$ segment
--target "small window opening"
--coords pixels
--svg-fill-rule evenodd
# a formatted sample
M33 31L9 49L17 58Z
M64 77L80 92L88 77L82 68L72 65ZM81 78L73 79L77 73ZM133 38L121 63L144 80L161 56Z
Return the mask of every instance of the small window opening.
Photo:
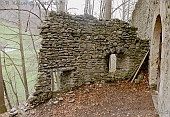
M62 72L57 71L59 72L55 71L52 71L51 74L51 88L52 92L56 92L56 91L60 90L60 81L59 77L61 73Z
M109 58L109 71L110 73L114 73L116 70L116 55L115 54L111 54Z

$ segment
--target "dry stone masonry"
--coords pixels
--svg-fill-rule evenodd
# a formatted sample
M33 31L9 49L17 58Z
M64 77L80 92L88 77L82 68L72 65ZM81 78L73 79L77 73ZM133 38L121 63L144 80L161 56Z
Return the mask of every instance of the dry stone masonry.
M59 90L65 91L82 85L89 82L93 82L103 80L111 80L113 81L126 79L130 77L134 71L139 65L149 48L149 44L147 40L142 40L138 38L136 33L137 29L125 22L117 19L115 19L108 21L100 21L93 17L88 15L82 16L73 16L65 13L59 14L54 13L56 12L52 12L46 18L41 27L41 35L43 39L41 43L41 47L39 55L39 77L37 78L37 82L35 86L35 91L33 95L34 98L30 101L31 104L36 105L43 102L48 99L51 98L53 90L53 82L57 82L57 86ZM111 54L115 54L117 59L116 60L116 71L111 73L109 71L109 59ZM54 77L57 79L54 81Z

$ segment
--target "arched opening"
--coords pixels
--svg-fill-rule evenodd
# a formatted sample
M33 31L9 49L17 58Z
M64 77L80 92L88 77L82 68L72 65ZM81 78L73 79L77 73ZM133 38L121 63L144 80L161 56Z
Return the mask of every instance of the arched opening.
M151 49L150 64L150 84L152 89L159 91L160 78L161 70L161 61L162 45L162 29L161 18L159 14L156 19L153 35L153 37L151 41Z

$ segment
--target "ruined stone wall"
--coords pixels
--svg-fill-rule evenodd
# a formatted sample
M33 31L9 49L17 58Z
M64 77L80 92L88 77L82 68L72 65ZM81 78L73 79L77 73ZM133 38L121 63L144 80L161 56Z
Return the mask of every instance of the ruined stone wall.
M151 41L150 42L150 54L149 59L150 57L149 64L149 84L155 86L153 85L157 84L157 80L158 68L157 69L158 64L157 60L158 58L158 54L157 56L158 51L156 47L153 47L155 46L159 47L159 41L155 39L153 39L154 37L154 30L157 16L160 14L160 4L159 0L138 0L137 4L136 4L134 12L133 10L132 20L132 24L136 27L138 28L138 34L139 38L140 38ZM154 46L152 46L153 44Z
M157 98L158 108L158 112L160 116L161 117L169 117L170 115L170 102L169 104L170 96L170 45L170 18L170 1L168 0L149 0L151 1L145 0L139 0L139 2L137 4L136 9L133 14L133 23L139 30L139 37L143 37L145 39L149 39L150 41L150 47L151 53L150 51L149 74L149 80L150 84L158 82L156 77L157 73L157 71L153 72L155 68L154 69L153 65L157 64L155 56L157 53L154 52L154 46L157 42L154 37L154 31L155 25L157 21L157 18L160 14L161 19L162 31L162 46L161 50L162 50L161 58L161 62L160 66L161 66L160 70L161 72L159 84L160 85L158 91L157 89L158 95L158 100ZM147 15L148 17L148 18L146 17Z
M160 90L158 96L158 103L159 111L162 112L161 117L169 117L170 115L170 101L169 103L170 97L170 1L168 0L161 0L160 3L160 12L162 19L162 31L163 29L162 36L163 41L162 52L162 59L161 68L162 70L160 82Z
M147 40L151 40L152 37L151 36L152 31L154 27L153 28L154 21L155 20L153 20L155 16L154 15L155 12L159 12L159 9L158 0L138 0L137 4L136 2L135 8L133 12L132 19L132 24L136 27L138 28L138 32L137 30L138 36L139 38Z
M149 45L148 41L139 39L136 33L136 28L123 21L116 19L109 21L99 21L91 16L72 16L68 14L56 14L55 12L51 12L44 22L41 27L41 35L43 39L41 43L42 46L40 50L39 59L39 76L36 83L35 87L36 91L33 95L35 97L32 101L33 104L42 103L47 99L51 97L52 92L51 85L51 81L53 76L53 72L57 72L60 84L59 89L62 90L68 90L71 88L79 86L88 82L93 82L103 80L123 80L129 78L138 66L149 49L148 46ZM109 73L108 64L109 66L109 56L116 53L117 61L116 71L113 73Z

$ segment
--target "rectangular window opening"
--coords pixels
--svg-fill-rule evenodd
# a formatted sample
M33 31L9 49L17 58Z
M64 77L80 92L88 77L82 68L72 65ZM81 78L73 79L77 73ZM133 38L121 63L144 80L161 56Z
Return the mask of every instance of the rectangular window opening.
M111 54L109 58L109 71L110 73L114 73L116 70L116 55L115 54Z
M54 72L51 72L51 83L52 89L51 87L52 91L52 92L56 92L56 91L60 90L60 81L59 77L60 73L56 71L52 71Z

